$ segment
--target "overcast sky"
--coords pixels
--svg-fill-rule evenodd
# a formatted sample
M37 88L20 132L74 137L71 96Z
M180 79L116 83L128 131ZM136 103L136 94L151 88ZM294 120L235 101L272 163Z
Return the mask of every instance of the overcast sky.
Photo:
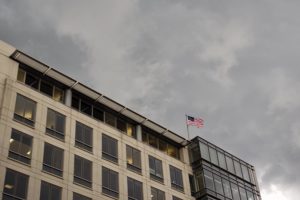
M298 200L300 185L300 65L300 0L251 0L245 1L225 0L102 0L76 1L0 0L0 38L28 54L91 87L185 137L186 137L185 114L204 118L206 127L199 129L191 127L190 132L192 137L199 135L247 161L256 167L263 200Z

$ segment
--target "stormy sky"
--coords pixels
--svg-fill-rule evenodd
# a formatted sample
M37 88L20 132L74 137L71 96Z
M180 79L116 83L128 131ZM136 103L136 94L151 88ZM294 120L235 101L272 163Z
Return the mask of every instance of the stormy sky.
M249 1L223 0L101 0L78 1L0 0L0 39L11 44L15 47L106 95L183 136L186 137L185 114L204 118L206 127L199 129L190 127L191 137L199 135L247 161L256 167L263 200L298 200L300 185L300 65L300 0L253 0Z

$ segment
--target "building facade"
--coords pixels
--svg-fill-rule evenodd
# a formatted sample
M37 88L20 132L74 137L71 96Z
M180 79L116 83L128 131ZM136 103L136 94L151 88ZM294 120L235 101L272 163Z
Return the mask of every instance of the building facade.
M111 199L150 200L175 200L212 199L259 200L260 196L255 174L254 167L200 138L195 138L189 141L166 128L103 95L14 48L8 44L0 41L0 187L1 198L7 200L15 199L42 200L54 199L71 200ZM224 168L220 155L220 151L224 156L232 158L234 172L226 159ZM215 150L217 157L213 155L211 148Z

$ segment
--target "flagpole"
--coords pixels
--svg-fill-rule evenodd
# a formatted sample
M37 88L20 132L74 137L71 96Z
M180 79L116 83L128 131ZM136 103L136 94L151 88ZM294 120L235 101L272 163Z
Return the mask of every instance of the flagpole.
M188 140L190 140L189 127L188 123L187 122L187 115L185 115L186 117L186 122L187 130Z

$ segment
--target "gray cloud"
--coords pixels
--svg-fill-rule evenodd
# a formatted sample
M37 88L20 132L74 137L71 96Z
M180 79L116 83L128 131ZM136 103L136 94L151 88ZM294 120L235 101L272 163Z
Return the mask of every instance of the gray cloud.
M277 187L286 199L298 199L294 192L300 185L299 179L296 175L300 166L300 129L299 120L300 96L298 92L300 88L299 45L300 37L299 33L300 25L298 9L300 3L296 1L265 0L244 2L240 1L221 2L212 0L198 1L194 0L186 1L175 0L169 1L93 1L88 4L81 1L64 2L52 1L43 4L33 0L25 2L3 0L0 7L0 38L6 41L53 66L72 76L158 122L186 137L184 113L205 118L205 127L201 129L191 129L191 136L200 135L248 161L256 166L260 184L266 198L276 194L273 186Z

